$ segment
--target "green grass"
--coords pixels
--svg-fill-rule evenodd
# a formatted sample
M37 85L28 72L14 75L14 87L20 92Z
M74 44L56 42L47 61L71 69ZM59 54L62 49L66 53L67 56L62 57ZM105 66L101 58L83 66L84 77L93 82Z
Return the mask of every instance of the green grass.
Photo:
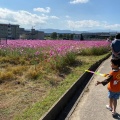
M0 117L5 117L1 120L37 120L50 109L53 104L62 96L85 71L85 69L88 69L91 65L108 55L109 50L106 46L106 48L96 48L86 49L80 52L80 54L73 52L68 53L64 56L53 56L51 57L47 56L43 57L43 55L38 56L34 56L31 51L31 49L29 50L28 48L28 54L24 56L19 56L17 50L14 54L10 51L6 51L8 52L6 53L2 53L2 55L0 58L0 91L0 97L1 101L0 108L1 108L0 113ZM8 54L10 52L12 53Z
M91 47L93 48L82 49L80 53L80 55L96 55L97 56L102 55L107 53L109 49L109 47Z
M98 60L102 59L108 55L109 54L103 54L105 55L100 55L96 57L94 56L79 56L77 57L77 61L75 66L70 66L70 74L66 75L65 79L62 81L61 81L59 85L55 87L52 87L48 94L43 100L36 103L32 106L28 108L22 113L15 117L14 120L39 120L40 117L49 110L52 105L65 93L65 91L69 89L74 82L76 82L81 75L85 72L85 69L87 69L93 64L97 61L100 61Z

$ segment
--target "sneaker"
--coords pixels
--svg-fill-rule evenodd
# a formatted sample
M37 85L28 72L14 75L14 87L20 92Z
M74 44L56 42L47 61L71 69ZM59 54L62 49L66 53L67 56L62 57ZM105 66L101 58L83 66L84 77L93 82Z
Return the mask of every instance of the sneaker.
M115 116L117 115L117 113L112 111L112 115Z
M111 111L112 111L112 108L108 105L106 105L106 108Z

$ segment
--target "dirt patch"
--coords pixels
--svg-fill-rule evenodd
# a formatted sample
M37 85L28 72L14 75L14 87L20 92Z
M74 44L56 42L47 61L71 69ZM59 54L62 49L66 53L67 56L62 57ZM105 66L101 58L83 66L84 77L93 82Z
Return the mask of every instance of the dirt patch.
M24 85L22 84L17 84L16 82L12 81L10 82L5 82L7 83L0 84L0 116L1 120L13 120L13 117L18 114L25 110L27 108L35 103L35 102L40 101L44 98L50 88L46 86L47 87L43 87L43 85L39 82L30 82L30 81L25 83Z

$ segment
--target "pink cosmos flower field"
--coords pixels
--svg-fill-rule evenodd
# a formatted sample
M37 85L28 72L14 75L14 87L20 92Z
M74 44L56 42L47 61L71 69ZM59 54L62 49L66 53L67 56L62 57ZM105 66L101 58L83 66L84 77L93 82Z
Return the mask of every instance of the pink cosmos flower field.
M55 56L58 55L62 56L69 52L76 52L76 53L80 52L81 49L83 49L95 47L108 47L110 43L104 40L98 41L97 40L91 41L82 41L66 40L7 40L7 44L0 45L0 50L2 53L5 52L10 54L12 53L13 55L15 51L16 52L20 55L30 54L34 54L36 56L40 54L49 55L49 57Z

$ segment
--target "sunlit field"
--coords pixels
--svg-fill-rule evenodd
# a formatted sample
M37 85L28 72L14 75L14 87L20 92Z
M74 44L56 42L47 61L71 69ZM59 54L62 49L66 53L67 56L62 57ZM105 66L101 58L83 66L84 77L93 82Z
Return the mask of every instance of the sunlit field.
M0 55L4 57L8 56L11 57L22 57L26 58L29 63L40 63L42 61L50 62L51 58L55 61L59 59L63 60L61 59L67 56L73 56L79 54L86 54L85 52L83 53L83 50L91 49L96 48L102 48L102 50L100 54L98 51L98 55L101 54L103 54L108 48L109 42L103 41L84 41L62 40L8 40L7 43L7 45L0 45ZM92 52L91 54L93 54Z
M7 40L7 44L0 44L0 102L0 116L1 120L36 120L40 118L59 98L78 78L83 73L85 69L87 69L95 62L106 56L110 51L110 43L105 40L98 41L98 40L91 41L87 41L59 40Z

